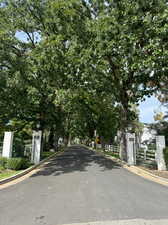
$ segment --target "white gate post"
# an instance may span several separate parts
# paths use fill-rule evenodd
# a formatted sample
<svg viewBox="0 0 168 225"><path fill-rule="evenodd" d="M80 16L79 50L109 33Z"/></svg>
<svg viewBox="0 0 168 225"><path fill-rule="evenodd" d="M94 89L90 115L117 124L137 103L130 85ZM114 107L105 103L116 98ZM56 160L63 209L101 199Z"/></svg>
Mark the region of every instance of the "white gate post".
<svg viewBox="0 0 168 225"><path fill-rule="evenodd" d="M95 142L93 140L91 143L92 148L94 149Z"/></svg>
<svg viewBox="0 0 168 225"><path fill-rule="evenodd" d="M37 164L40 162L40 156L42 145L41 140L42 142L42 131L33 131L32 147L31 160L32 163Z"/></svg>
<svg viewBox="0 0 168 225"><path fill-rule="evenodd" d="M136 164L136 160L135 145L135 134L133 133L127 133L126 136L127 144L126 142L127 146L127 161L129 165L134 165Z"/></svg>
<svg viewBox="0 0 168 225"><path fill-rule="evenodd" d="M156 156L157 166L159 171L166 170L166 166L164 158L163 150L165 147L165 137L163 136L156 136Z"/></svg>
<svg viewBox="0 0 168 225"><path fill-rule="evenodd" d="M13 139L13 132L5 132L4 136L3 145L2 157L4 157L11 158L12 156Z"/></svg>

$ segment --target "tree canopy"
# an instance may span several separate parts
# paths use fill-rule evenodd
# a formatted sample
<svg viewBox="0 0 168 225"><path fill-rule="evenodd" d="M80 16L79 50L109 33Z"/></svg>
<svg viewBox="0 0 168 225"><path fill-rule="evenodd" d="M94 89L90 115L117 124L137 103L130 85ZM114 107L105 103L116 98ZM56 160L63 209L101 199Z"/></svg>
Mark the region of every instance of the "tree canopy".
<svg viewBox="0 0 168 225"><path fill-rule="evenodd" d="M40 123L40 129L49 131L63 137L75 136L93 139L95 129L105 142L112 141L118 130L122 130L124 144L124 135L129 124L133 123L137 116L131 105L136 104L146 96L149 96L160 87L160 81L166 76L167 66L167 18L168 10L167 1L163 0L141 1L124 0L120 1L114 0L68 0L0 0L0 75L1 79L0 86L0 125L5 129L11 120L22 121L25 126L29 124L34 130L38 122ZM123 152L123 158L126 158L126 148Z"/></svg>

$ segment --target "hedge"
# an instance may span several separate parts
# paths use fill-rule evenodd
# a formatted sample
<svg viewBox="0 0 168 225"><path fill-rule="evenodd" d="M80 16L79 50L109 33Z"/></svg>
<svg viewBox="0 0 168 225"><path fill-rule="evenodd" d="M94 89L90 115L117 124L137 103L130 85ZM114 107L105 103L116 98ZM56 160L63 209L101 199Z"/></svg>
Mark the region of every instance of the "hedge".
<svg viewBox="0 0 168 225"><path fill-rule="evenodd" d="M5 157L0 157L0 167L4 168L5 169L7 162L7 158Z"/></svg>
<svg viewBox="0 0 168 225"><path fill-rule="evenodd" d="M31 164L28 159L22 158L10 158L0 157L0 167L5 168L3 169L19 170L28 168Z"/></svg>

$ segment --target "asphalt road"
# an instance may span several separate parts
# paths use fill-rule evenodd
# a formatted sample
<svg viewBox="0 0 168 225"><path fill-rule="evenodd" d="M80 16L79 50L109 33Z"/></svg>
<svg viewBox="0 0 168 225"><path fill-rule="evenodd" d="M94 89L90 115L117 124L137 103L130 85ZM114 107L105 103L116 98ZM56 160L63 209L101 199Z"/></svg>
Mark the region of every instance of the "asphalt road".
<svg viewBox="0 0 168 225"><path fill-rule="evenodd" d="M71 224L75 223L79 224L96 225L146 225L151 224L164 225L168 225L168 188L144 179L127 171L114 162L99 155L83 147L78 146L74 146L67 149L67 151L62 155L52 159L50 163L29 178L15 185L9 187L0 191L0 225L54 225Z"/></svg>

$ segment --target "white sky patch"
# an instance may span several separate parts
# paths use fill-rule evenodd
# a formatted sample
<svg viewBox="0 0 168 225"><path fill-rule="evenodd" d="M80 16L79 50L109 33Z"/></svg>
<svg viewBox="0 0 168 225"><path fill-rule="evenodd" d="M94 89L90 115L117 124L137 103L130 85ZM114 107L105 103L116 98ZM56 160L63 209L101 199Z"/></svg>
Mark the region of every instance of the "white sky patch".
<svg viewBox="0 0 168 225"><path fill-rule="evenodd" d="M154 73L154 71L153 71L150 73L150 77L153 77Z"/></svg>
<svg viewBox="0 0 168 225"><path fill-rule="evenodd" d="M25 32L21 31L17 31L19 32L16 32L15 37L21 41L27 43L31 41L28 39L28 36ZM41 38L39 33L35 32L34 33L34 37L36 42L40 42Z"/></svg>

